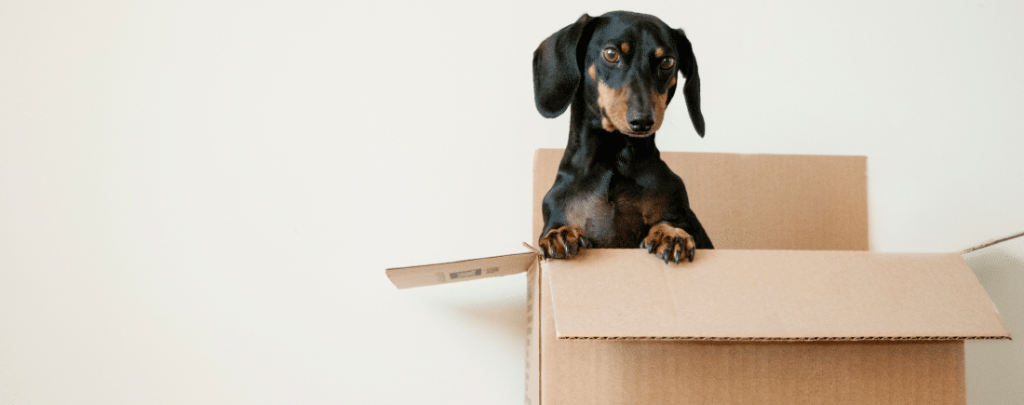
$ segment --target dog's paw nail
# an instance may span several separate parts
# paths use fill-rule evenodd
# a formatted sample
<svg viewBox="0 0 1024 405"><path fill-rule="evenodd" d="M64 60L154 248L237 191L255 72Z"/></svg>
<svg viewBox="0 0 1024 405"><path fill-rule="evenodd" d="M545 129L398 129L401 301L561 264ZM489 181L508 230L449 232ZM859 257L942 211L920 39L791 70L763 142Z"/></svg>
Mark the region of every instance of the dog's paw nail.
<svg viewBox="0 0 1024 405"><path fill-rule="evenodd" d="M689 261L692 262L694 260L695 256L695 248L691 247L689 250L689 255L688 253Z"/></svg>
<svg viewBox="0 0 1024 405"><path fill-rule="evenodd" d="M682 254L682 250L681 248L675 251L674 262L679 265Z"/></svg>

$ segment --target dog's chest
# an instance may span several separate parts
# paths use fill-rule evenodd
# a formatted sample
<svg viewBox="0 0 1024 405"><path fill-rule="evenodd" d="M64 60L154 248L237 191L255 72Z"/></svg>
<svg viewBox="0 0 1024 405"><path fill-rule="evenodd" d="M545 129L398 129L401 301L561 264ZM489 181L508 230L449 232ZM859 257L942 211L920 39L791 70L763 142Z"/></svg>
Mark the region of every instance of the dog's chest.
<svg viewBox="0 0 1024 405"><path fill-rule="evenodd" d="M650 207L654 206L651 195L638 185L636 180L609 172L588 179L578 193L566 201L566 209L568 222L582 227L586 235L600 247L609 248L633 248L637 246L654 220Z"/></svg>

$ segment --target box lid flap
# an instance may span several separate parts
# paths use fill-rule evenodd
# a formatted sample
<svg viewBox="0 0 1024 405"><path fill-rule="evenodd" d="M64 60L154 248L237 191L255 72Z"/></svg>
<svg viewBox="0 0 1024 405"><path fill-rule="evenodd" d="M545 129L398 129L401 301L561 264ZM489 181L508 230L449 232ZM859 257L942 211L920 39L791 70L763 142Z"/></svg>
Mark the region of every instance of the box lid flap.
<svg viewBox="0 0 1024 405"><path fill-rule="evenodd" d="M590 249L574 260L551 260L541 263L550 280L557 337L567 339L784 340L1009 339L997 309L959 254L921 254L833 251L699 250L695 262L667 265L641 249Z"/></svg>
<svg viewBox="0 0 1024 405"><path fill-rule="evenodd" d="M526 272L537 259L537 254L533 252L525 252L523 253L445 263L396 268L387 269L386 274L395 286L400 289L474 280L482 278L510 275Z"/></svg>

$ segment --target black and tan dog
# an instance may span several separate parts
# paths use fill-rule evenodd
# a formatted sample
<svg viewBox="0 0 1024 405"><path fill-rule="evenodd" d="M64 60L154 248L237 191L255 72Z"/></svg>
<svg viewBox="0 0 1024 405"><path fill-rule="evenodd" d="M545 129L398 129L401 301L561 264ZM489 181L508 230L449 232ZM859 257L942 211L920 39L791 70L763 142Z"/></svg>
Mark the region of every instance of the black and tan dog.
<svg viewBox="0 0 1024 405"><path fill-rule="evenodd" d="M689 41L682 30L670 28L655 16L618 11L594 17L585 14L574 23L560 30L542 42L534 54L533 67L536 108L545 118L557 117L571 106L569 140L554 184L543 200L544 228L538 244L546 258L570 258L583 248L642 248L664 260L679 263L681 258L694 259L695 248L712 249L712 243L690 207L683 182L661 159L654 140L677 85L677 72L686 79L683 91L690 117L698 134L703 138L705 127L700 105L700 84L695 57Z"/></svg>

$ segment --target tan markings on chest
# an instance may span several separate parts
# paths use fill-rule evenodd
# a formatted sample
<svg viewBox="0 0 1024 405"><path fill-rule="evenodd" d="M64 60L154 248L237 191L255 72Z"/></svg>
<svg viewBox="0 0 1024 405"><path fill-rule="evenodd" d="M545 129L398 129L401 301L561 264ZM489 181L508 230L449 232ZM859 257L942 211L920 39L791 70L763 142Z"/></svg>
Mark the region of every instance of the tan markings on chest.
<svg viewBox="0 0 1024 405"><path fill-rule="evenodd" d="M599 222L610 221L614 214L614 207L612 203L608 201L608 197L597 192L574 197L568 204L567 209L567 218L570 225L585 226L589 220Z"/></svg>
<svg viewBox="0 0 1024 405"><path fill-rule="evenodd" d="M602 240L614 235L615 205L609 201L607 195L600 193L592 193L574 197L566 206L568 224L582 227L586 235L597 240Z"/></svg>
<svg viewBox="0 0 1024 405"><path fill-rule="evenodd" d="M651 196L649 196L641 201L641 210L643 218L643 222L648 225L652 225L663 220L666 212L666 203L664 198L662 198Z"/></svg>

